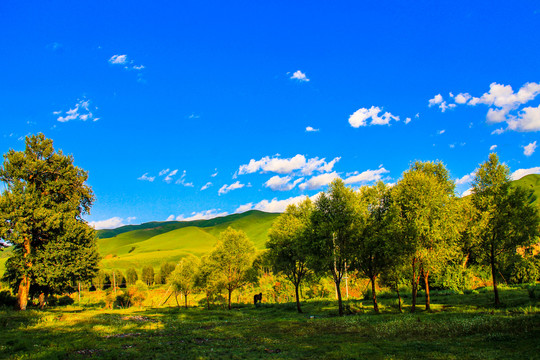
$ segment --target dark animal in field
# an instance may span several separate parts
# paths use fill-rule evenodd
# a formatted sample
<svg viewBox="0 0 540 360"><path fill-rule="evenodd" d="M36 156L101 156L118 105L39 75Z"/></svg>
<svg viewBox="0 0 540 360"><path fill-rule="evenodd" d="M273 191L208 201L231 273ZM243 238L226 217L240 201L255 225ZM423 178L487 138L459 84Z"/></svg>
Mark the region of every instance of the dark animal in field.
<svg viewBox="0 0 540 360"><path fill-rule="evenodd" d="M261 303L262 303L262 292L258 294L255 294L254 297L254 305L256 306Z"/></svg>

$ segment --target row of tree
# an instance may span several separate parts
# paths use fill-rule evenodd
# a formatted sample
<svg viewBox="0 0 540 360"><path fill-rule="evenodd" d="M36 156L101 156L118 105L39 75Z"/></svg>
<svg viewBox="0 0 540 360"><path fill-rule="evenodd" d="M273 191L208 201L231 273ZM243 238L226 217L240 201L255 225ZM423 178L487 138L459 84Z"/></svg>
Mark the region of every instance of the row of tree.
<svg viewBox="0 0 540 360"><path fill-rule="evenodd" d="M523 188L510 186L509 169L498 161L496 154L491 154L488 160L477 169L471 196L460 198L455 195L455 185L443 163L415 162L394 187L381 182L355 190L347 186L339 179L330 184L328 191L324 192L313 202L308 198L298 205L291 205L274 223L269 233L267 258L276 271L282 272L295 285L297 308L301 312L298 288L306 278L315 274L327 274L333 279L338 297L339 314L343 315L341 283L348 271L358 271L371 281L374 310L378 312L376 284L378 278L383 277L386 284L398 290L401 281L408 276L412 292L412 306L411 311L415 311L418 288L421 279L425 288L426 310L430 309L430 276L447 268L452 263L459 263L464 269L471 264L486 264L491 268L495 305L500 304L497 282L499 262L502 256L518 254L518 247L524 255L528 247L538 241L539 221L537 210L531 203L531 193Z"/></svg>

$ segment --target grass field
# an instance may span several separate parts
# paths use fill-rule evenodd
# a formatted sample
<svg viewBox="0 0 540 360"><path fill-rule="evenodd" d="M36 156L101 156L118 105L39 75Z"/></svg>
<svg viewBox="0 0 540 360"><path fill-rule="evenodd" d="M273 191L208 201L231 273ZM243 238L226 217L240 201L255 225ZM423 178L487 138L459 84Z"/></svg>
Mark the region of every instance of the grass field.
<svg viewBox="0 0 540 360"><path fill-rule="evenodd" d="M242 214L236 214L210 220L202 220L190 222L179 222L151 223L154 228L146 224L115 229L115 231L100 231L98 242L99 251L103 258L102 263L102 269L118 269L124 271L130 267L140 270L143 266L151 265L157 270L163 262L176 262L188 254L193 254L200 257L211 250L216 243L220 233L229 226L243 230L258 249L263 249L267 238L267 231L278 214L274 214L257 211L250 211Z"/></svg>
<svg viewBox="0 0 540 360"><path fill-rule="evenodd" d="M373 313L370 301L352 300L347 302L350 316L336 317L336 302L328 300L312 300L304 303L304 314L296 313L294 304L264 304L258 309L249 304L236 304L234 310L172 307L105 310L89 301L93 294L83 294L85 306L71 306L41 311L16 312L9 310L0 311L0 357L12 359L83 359L87 358L166 359L174 358L197 359L421 359L531 359L540 357L540 309L538 301L529 299L526 289L516 288L501 289L501 294L505 307L496 309L492 308L492 292L484 291L467 295L453 295L446 292L433 292L433 312L418 311L414 314L397 312L394 299L381 299L383 313L379 316Z"/></svg>

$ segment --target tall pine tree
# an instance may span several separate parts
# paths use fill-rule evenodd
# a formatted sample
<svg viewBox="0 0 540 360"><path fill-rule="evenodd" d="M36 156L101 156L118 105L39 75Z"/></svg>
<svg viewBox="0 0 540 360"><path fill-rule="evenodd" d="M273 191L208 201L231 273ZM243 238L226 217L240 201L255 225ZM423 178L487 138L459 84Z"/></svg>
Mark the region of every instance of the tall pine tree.
<svg viewBox="0 0 540 360"><path fill-rule="evenodd" d="M4 162L0 170L0 181L4 182L6 188L0 198L0 237L13 246L12 256L7 260L5 278L17 294L19 310L26 310L29 295L39 295L41 305L44 305L45 295L62 293L74 290L79 282L86 282L97 275L99 257L97 250L94 230L83 220L82 215L88 214L94 198L90 187L85 184L88 177L87 173L73 164L73 157L64 155L61 151L56 152L53 147L53 142L42 134L26 137L26 147L24 151L9 150L4 156Z"/></svg>

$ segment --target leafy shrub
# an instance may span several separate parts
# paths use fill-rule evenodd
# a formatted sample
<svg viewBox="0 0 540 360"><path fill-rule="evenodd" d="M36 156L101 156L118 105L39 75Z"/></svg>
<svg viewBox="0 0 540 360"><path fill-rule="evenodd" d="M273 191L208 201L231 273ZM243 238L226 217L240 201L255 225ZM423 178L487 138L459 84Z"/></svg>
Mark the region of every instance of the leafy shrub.
<svg viewBox="0 0 540 360"><path fill-rule="evenodd" d="M121 293L117 296L115 300L114 305L118 306L122 308L128 308L132 306L141 306L143 301L147 298L147 291L148 289L146 284L141 281L137 281L136 285L130 287L125 291Z"/></svg>
<svg viewBox="0 0 540 360"><path fill-rule="evenodd" d="M0 291L0 306L10 307L14 307L15 306L17 302L17 298L11 295L11 292L7 290L3 290L5 291Z"/></svg>
<svg viewBox="0 0 540 360"><path fill-rule="evenodd" d="M530 299L540 299L540 286L536 285L531 285L527 287L528 294Z"/></svg>

